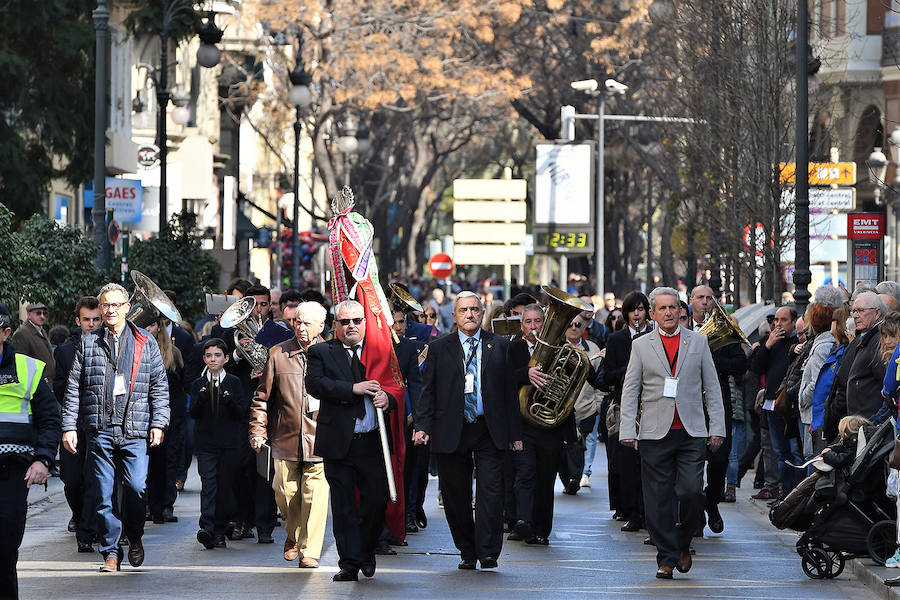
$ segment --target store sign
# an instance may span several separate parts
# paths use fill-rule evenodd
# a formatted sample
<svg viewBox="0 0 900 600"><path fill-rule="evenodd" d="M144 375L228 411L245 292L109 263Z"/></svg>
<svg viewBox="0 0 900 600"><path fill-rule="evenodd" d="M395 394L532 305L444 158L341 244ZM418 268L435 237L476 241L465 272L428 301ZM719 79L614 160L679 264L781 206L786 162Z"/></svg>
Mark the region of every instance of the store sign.
<svg viewBox="0 0 900 600"><path fill-rule="evenodd" d="M106 178L106 209L114 211L114 220L121 222L134 222L141 221L143 204L143 190L141 180L136 180L113 178Z"/></svg>
<svg viewBox="0 0 900 600"><path fill-rule="evenodd" d="M884 237L885 233L885 215L881 213L849 213L848 220L847 235L848 239L880 239Z"/></svg>
<svg viewBox="0 0 900 600"><path fill-rule="evenodd" d="M140 166L147 168L151 168L159 164L159 155L160 149L156 145L150 144L145 144L138 147L137 154L137 161Z"/></svg>

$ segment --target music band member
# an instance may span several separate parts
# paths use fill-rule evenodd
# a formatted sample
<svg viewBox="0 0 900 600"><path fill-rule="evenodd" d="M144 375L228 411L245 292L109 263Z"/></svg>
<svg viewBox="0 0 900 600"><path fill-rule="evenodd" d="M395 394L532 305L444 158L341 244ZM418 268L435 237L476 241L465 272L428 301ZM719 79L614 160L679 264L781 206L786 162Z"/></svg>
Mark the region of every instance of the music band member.
<svg viewBox="0 0 900 600"><path fill-rule="evenodd" d="M678 293L673 288L655 288L650 295L651 315L659 327L634 340L622 392L620 443L640 451L646 519L651 539L657 547L658 579L672 579L674 567L684 574L693 564L689 548L693 533L702 522L702 495L703 469L708 444L713 453L720 448L725 436L725 423L718 378L706 338L679 325ZM676 525L679 503L681 516Z"/></svg>
<svg viewBox="0 0 900 600"><path fill-rule="evenodd" d="M469 290L458 294L452 311L459 331L431 342L423 376L423 391L416 411L414 442L420 444L429 443L437 463L446 516L455 545L460 551L459 569L476 569L476 559L484 570L496 568L502 546L503 524L503 457L507 447L520 451L522 447L521 426L515 384L507 354L508 342L505 338L481 329L484 309L477 295ZM477 492L473 520L472 503L472 485L473 467L476 463L475 479Z"/></svg>
<svg viewBox="0 0 900 600"><path fill-rule="evenodd" d="M323 458L325 475L331 491L333 533L338 551L340 571L332 577L334 581L357 581L359 570L367 577L374 576L376 565L374 552L381 531L388 497L388 486L375 409L391 410L397 407L397 400L382 389L378 381L366 379L365 368L360 360L366 328L363 306L356 301L346 300L335 306L334 339L311 346L308 355L307 390L320 401L314 452ZM359 494L359 507L356 500L357 489Z"/></svg>

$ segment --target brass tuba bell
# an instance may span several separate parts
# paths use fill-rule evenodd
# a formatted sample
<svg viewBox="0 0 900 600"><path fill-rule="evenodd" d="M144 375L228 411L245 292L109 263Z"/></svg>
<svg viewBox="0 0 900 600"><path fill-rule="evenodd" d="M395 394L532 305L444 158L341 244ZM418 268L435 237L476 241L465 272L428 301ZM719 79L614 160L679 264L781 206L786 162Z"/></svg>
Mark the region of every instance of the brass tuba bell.
<svg viewBox="0 0 900 600"><path fill-rule="evenodd" d="M713 298L713 308L698 331L707 337L709 345L711 351L715 351L725 346L735 343L750 344L735 320L721 305L717 299Z"/></svg>
<svg viewBox="0 0 900 600"><path fill-rule="evenodd" d="M260 376L264 370L269 356L269 351L264 345L254 341L262 326L253 318L253 311L257 303L253 296L245 296L227 308L220 317L220 326L226 329L234 328L234 342L237 350L251 366L251 379ZM246 339L246 347L241 343Z"/></svg>
<svg viewBox="0 0 900 600"><path fill-rule="evenodd" d="M525 420L537 426L549 429L559 426L572 414L576 400L588 376L591 367L589 358L584 351L569 344L564 337L571 322L576 316L593 307L577 297L555 288L546 285L541 288L551 298L543 326L537 336L537 342L528 367L540 366L542 371L548 375L548 381L540 390L528 384L519 390L520 412Z"/></svg>
<svg viewBox="0 0 900 600"><path fill-rule="evenodd" d="M414 311L425 312L420 303L412 296L403 284L397 283L391 283L389 286L390 295L389 302L406 314Z"/></svg>
<svg viewBox="0 0 900 600"><path fill-rule="evenodd" d="M162 315L174 323L180 324L182 319L178 310L165 293L151 280L139 271L131 270L131 277L135 284L135 289L130 300L131 308L126 316L128 320L132 321L137 327L144 328L158 319Z"/></svg>

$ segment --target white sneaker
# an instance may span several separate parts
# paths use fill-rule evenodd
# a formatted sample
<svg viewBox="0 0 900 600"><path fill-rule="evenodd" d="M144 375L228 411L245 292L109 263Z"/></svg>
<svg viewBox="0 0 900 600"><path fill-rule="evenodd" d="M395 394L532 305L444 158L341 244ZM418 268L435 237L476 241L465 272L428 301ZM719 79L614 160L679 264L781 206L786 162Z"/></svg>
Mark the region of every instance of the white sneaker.
<svg viewBox="0 0 900 600"><path fill-rule="evenodd" d="M585 474L581 477L580 483L580 487L586 488L590 488L591 486L590 480L590 476Z"/></svg>
<svg viewBox="0 0 900 600"><path fill-rule="evenodd" d="M900 568L900 549L898 549L893 556L886 561L884 566L890 568Z"/></svg>

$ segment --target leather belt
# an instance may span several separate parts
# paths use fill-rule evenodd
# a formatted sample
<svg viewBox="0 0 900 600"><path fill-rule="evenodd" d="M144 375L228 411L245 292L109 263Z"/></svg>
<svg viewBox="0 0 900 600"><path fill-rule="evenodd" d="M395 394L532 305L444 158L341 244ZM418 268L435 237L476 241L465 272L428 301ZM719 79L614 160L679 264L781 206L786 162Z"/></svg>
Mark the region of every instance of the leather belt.
<svg viewBox="0 0 900 600"><path fill-rule="evenodd" d="M378 435L378 428L365 432L354 432L352 439L360 439L368 437L375 435Z"/></svg>

